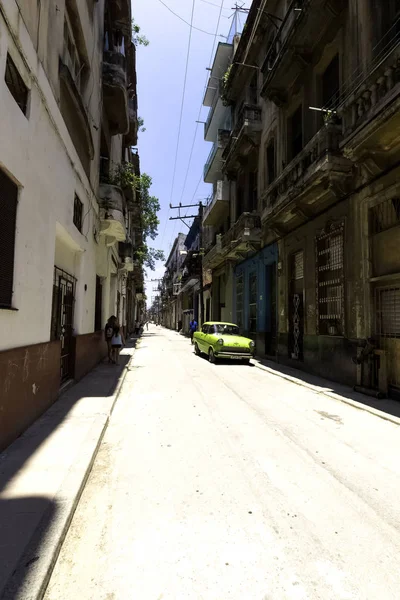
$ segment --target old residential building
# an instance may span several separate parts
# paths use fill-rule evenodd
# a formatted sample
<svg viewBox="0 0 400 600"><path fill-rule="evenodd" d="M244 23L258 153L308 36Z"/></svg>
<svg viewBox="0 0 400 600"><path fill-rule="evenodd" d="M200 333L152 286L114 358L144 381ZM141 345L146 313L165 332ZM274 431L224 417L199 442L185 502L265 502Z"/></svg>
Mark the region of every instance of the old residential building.
<svg viewBox="0 0 400 600"><path fill-rule="evenodd" d="M396 394L400 389L400 235L399 172L400 144L398 108L400 87L399 52L399 6L394 0L383 5L372 0L295 0L291 2L254 0L224 88L224 97L232 106L233 132L223 155L223 169L236 185L229 209L233 231L223 236L209 253L236 259L233 295L234 317L245 331L256 338L258 354L274 354L279 360L340 381ZM241 250L245 261L237 261Z"/></svg>
<svg viewBox="0 0 400 600"><path fill-rule="evenodd" d="M131 149L137 142L137 116L135 48L132 43L130 1L93 0L40 3L29 0L6 0L0 3L0 200L3 215L0 239L0 349L1 353L0 370L0 447L7 445L56 399L62 383L72 378L79 379L104 355L104 343L101 331L107 318L114 312L124 327L136 307L136 282L143 293L143 276L133 265L135 236L140 236L136 211L139 200L132 189L125 191L111 175L123 158L139 172L138 158Z"/></svg>
<svg viewBox="0 0 400 600"><path fill-rule="evenodd" d="M166 268L162 288L162 324L167 327L174 330L180 331L182 327L182 296L180 295L182 275L182 266L185 260L186 251L185 246L186 235L180 232L175 239L172 248L165 264Z"/></svg>

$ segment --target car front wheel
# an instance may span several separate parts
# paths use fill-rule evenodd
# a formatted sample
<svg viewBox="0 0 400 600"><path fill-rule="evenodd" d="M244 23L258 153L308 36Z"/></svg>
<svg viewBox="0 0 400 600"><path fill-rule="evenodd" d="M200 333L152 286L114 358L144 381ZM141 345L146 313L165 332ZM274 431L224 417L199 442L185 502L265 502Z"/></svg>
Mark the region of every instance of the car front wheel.
<svg viewBox="0 0 400 600"><path fill-rule="evenodd" d="M209 362L213 364L217 363L216 362L216 360L214 352L212 348L210 348L209 351Z"/></svg>
<svg viewBox="0 0 400 600"><path fill-rule="evenodd" d="M194 350L196 355L199 356L200 356L200 351L197 343L195 341L194 346Z"/></svg>

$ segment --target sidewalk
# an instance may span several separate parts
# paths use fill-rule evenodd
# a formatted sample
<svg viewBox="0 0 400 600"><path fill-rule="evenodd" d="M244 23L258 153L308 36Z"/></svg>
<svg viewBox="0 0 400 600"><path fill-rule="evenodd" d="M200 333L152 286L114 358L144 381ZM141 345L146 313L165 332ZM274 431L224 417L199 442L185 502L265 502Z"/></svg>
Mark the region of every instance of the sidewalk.
<svg viewBox="0 0 400 600"><path fill-rule="evenodd" d="M90 471L116 401L137 342L137 338L132 338L121 355L120 367L103 362L78 383L62 394L57 402L17 440L0 455L0 600L37 600L42 597L62 543Z"/></svg>
<svg viewBox="0 0 400 600"><path fill-rule="evenodd" d="M364 410L379 417L390 421L396 424L400 424L400 403L394 400L388 399L379 400L360 393L355 392L352 388L342 384L329 381L325 379L294 368L290 367L268 360L256 358L253 361L256 367L263 369L277 376L282 377L289 381L307 388L317 393L326 395L336 400L349 404L357 409Z"/></svg>

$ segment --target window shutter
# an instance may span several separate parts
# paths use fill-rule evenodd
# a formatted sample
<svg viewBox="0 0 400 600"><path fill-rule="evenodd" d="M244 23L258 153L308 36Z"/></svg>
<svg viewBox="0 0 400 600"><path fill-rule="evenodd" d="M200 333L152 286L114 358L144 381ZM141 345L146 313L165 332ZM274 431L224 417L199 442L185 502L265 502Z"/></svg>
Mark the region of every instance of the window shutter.
<svg viewBox="0 0 400 600"><path fill-rule="evenodd" d="M13 288L14 264L15 236L17 203L18 199L18 188L14 183L4 172L0 170L0 221L1 225L0 238L0 307L11 307Z"/></svg>

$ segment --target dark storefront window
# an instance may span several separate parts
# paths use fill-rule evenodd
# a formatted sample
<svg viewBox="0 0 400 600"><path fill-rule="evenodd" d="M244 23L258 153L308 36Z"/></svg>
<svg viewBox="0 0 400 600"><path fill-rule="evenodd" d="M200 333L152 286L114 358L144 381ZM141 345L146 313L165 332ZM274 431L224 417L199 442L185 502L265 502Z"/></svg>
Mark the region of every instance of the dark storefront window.
<svg viewBox="0 0 400 600"><path fill-rule="evenodd" d="M243 326L243 293L244 289L243 274L237 276L236 283L236 323L241 329Z"/></svg>
<svg viewBox="0 0 400 600"><path fill-rule="evenodd" d="M321 234L316 240L317 282L318 324L319 334L328 335L344 335L344 225L340 224L339 226L329 229L329 232Z"/></svg>
<svg viewBox="0 0 400 600"><path fill-rule="evenodd" d="M249 277L249 332L255 334L257 331L257 277L256 273L251 273Z"/></svg>

